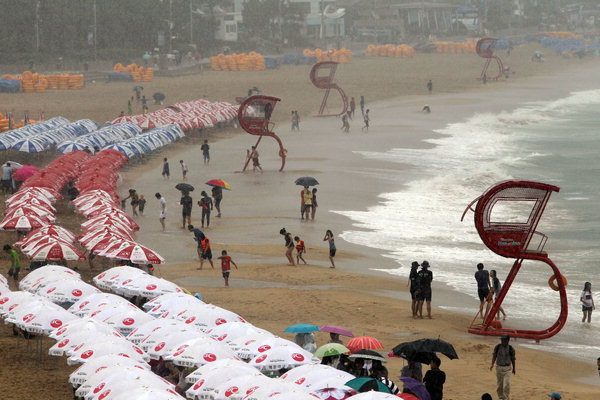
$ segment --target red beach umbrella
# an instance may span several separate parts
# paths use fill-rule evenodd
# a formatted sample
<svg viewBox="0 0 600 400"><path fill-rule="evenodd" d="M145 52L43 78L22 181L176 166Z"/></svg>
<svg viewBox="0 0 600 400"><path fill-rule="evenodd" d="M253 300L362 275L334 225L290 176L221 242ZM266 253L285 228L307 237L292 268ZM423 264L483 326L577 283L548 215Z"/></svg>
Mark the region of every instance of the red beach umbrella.
<svg viewBox="0 0 600 400"><path fill-rule="evenodd" d="M33 215L24 215L22 216L16 216L8 219L4 218L0 224L0 230L21 230L26 231L41 227L49 223L48 221L39 218Z"/></svg>
<svg viewBox="0 0 600 400"><path fill-rule="evenodd" d="M354 352L365 349L368 350L380 350L385 348L376 338L373 337L363 336L360 337L356 337L349 341L346 345L347 348L351 350L352 353L356 353Z"/></svg>
<svg viewBox="0 0 600 400"><path fill-rule="evenodd" d="M39 170L37 167L30 165L26 165L21 168L15 171L13 175L14 180L17 181L22 182L26 180L32 176Z"/></svg>
<svg viewBox="0 0 600 400"><path fill-rule="evenodd" d="M115 252L111 253L108 257L129 260L134 263L139 264L159 264L164 263L165 259L157 253L150 249L144 246L137 244L131 244L124 247Z"/></svg>
<svg viewBox="0 0 600 400"><path fill-rule="evenodd" d="M61 241L57 241L54 243L50 243L42 246L33 251L30 255L30 258L34 260L85 260L85 256L74 246L66 242Z"/></svg>

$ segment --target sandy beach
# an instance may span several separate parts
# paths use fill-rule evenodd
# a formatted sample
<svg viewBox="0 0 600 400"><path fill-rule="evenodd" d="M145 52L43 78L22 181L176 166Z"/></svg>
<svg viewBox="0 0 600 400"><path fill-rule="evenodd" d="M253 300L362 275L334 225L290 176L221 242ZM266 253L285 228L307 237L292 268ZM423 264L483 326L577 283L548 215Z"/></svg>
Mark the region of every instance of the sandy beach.
<svg viewBox="0 0 600 400"><path fill-rule="evenodd" d="M338 70L339 81L351 97L366 96L372 119L370 133L361 133L360 109L351 124L350 134L342 133L337 118L309 118L320 102L320 94L306 82L309 67L287 67L263 73L206 72L192 77L158 78L144 89L150 93L156 88L167 93L167 103L201 97L213 100L231 100L256 84L265 93L284 98L275 111L276 130L289 152L285 171L280 173L275 141L265 137L259 147L264 173L239 173L247 150L257 140L237 129L212 130L175 144L142 164L128 166L122 173L121 195L132 187L148 199L145 215L135 219L141 227L136 240L161 253L169 262L157 269L160 275L202 295L205 301L233 310L255 325L292 340L293 336L282 332L286 327L300 322L342 325L357 334L377 337L385 346L385 354L400 342L425 337L439 337L454 344L460 359L441 361L448 378L444 390L446 399L479 399L483 392L495 393L495 374L489 370L492 348L499 340L470 335L465 331L472 317L441 311L440 305L472 304L474 315L476 304L470 296L450 291L445 285L434 285L433 320L412 320L406 282L374 269L398 268L397 263L375 248L348 243L337 235L353 228L350 220L334 211L365 210L381 201L379 193L400 190L417 172L408 164L395 164L393 176L386 172L391 166L358 153L396 148L426 148L433 146L423 140L436 136L433 131L477 113L509 110L522 102L556 98L574 90L588 89L589 82L581 77L596 77L597 62L564 60L550 56L545 64L529 63L530 48L513 50L510 64L517 73L509 82L491 82L485 86L475 80L483 63L472 55L426 54L409 60L359 59ZM546 394L557 390L567 399L595 399L600 391L594 363L584 363L521 347L521 341L513 341L517 351L517 373L512 382L512 400L544 399ZM189 183L197 188L192 194L195 204L208 179L219 178L231 183L233 190L224 192L221 218L214 218L204 231L211 240L214 255L225 248L241 268L232 272L231 288L225 290L218 266L199 271L192 235L182 228L179 194L173 187L182 180L178 160L183 159L189 165ZM101 122L119 114L114 104L126 101L132 85L97 83L70 97L75 93L46 93L34 98L30 94L0 95L0 104L9 104L16 111L27 105L31 110L44 109L47 117L60 114L73 119L91 118ZM36 382L14 381L15 367L1 369L0 380L8 399L34 398L41 390L45 398L69 398L68 369L62 358L46 360ZM318 179L318 208L315 221L300 221L300 187L294 185L295 178L308 174ZM4 328L0 346L0 357L14 364L19 371L34 368L36 362ZM308 265L286 266L283 239L278 232L283 227L306 241ZM322 240L327 228L336 233L336 270L329 269L326 244ZM168 202L167 233L161 232L154 192L161 192ZM301 132L291 132L287 117L293 108L301 111ZM199 144L206 137L211 147L211 164L203 165ZM393 358L386 365L395 380L404 360ZM414 254L416 261L429 260L435 276L436 254ZM161 177L162 157L170 159L171 180ZM430 77L434 82L434 93L428 96L424 85ZM199 208L194 206L192 224L200 225ZM432 114L419 113L424 103L432 106ZM327 342L326 333L317 334L317 345Z"/></svg>

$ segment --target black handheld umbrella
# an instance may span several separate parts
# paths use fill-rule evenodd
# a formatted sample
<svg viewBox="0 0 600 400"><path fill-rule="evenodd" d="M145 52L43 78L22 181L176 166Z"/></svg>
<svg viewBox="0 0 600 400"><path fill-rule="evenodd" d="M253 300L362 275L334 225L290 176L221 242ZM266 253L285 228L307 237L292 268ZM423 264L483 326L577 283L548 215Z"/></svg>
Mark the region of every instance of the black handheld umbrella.
<svg viewBox="0 0 600 400"><path fill-rule="evenodd" d="M319 182L313 177L308 176L304 176L297 179L296 178L295 184L298 185L306 187L310 186L314 186L319 184Z"/></svg>
<svg viewBox="0 0 600 400"><path fill-rule="evenodd" d="M428 338L402 343L393 348L392 352L396 355L411 361L426 363L429 363L435 354L436 353L441 353L451 359L458 359L458 356L454 348L451 344L440 339L431 339Z"/></svg>
<svg viewBox="0 0 600 400"><path fill-rule="evenodd" d="M386 362L386 359L379 353L372 350L364 349L362 349L348 356L352 359L359 358L375 360L378 360L382 362Z"/></svg>
<svg viewBox="0 0 600 400"><path fill-rule="evenodd" d="M165 100L166 96L161 92L157 92L153 94L153 98L155 101L155 102L159 103Z"/></svg>
<svg viewBox="0 0 600 400"><path fill-rule="evenodd" d="M193 186L186 183L180 183L175 186L176 189L181 191L184 192L189 192L194 191L194 187Z"/></svg>

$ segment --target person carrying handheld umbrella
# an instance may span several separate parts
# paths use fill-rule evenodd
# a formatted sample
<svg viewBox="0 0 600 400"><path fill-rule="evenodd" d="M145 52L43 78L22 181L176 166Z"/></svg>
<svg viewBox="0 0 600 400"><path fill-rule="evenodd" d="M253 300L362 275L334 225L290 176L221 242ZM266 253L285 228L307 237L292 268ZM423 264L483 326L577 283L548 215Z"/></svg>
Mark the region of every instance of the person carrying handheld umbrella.
<svg viewBox="0 0 600 400"><path fill-rule="evenodd" d="M212 186L211 193L212 191L212 195L214 202L214 208L216 208L218 215L217 213L216 217L221 218L221 213L220 204L222 200L223 196L223 189L227 190L231 190L231 186L226 182L220 179L213 179L206 182L207 185Z"/></svg>

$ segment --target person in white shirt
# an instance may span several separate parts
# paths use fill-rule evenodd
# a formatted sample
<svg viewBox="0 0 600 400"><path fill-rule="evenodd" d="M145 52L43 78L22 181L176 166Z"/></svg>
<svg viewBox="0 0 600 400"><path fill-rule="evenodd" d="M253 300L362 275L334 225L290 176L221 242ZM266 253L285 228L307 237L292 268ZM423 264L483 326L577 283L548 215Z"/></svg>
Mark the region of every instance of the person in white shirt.
<svg viewBox="0 0 600 400"><path fill-rule="evenodd" d="M160 211L159 218L162 227L162 231L165 232L166 229L165 224L166 214L167 210L166 205L166 200L162 197L160 193L156 193L155 196L159 201L159 213Z"/></svg>
<svg viewBox="0 0 600 400"><path fill-rule="evenodd" d="M583 316L582 321L583 322L587 321L589 324L591 321L591 316L592 312L595 308L595 307L591 290L591 282L585 282L583 291L582 292L580 298L582 305Z"/></svg>

